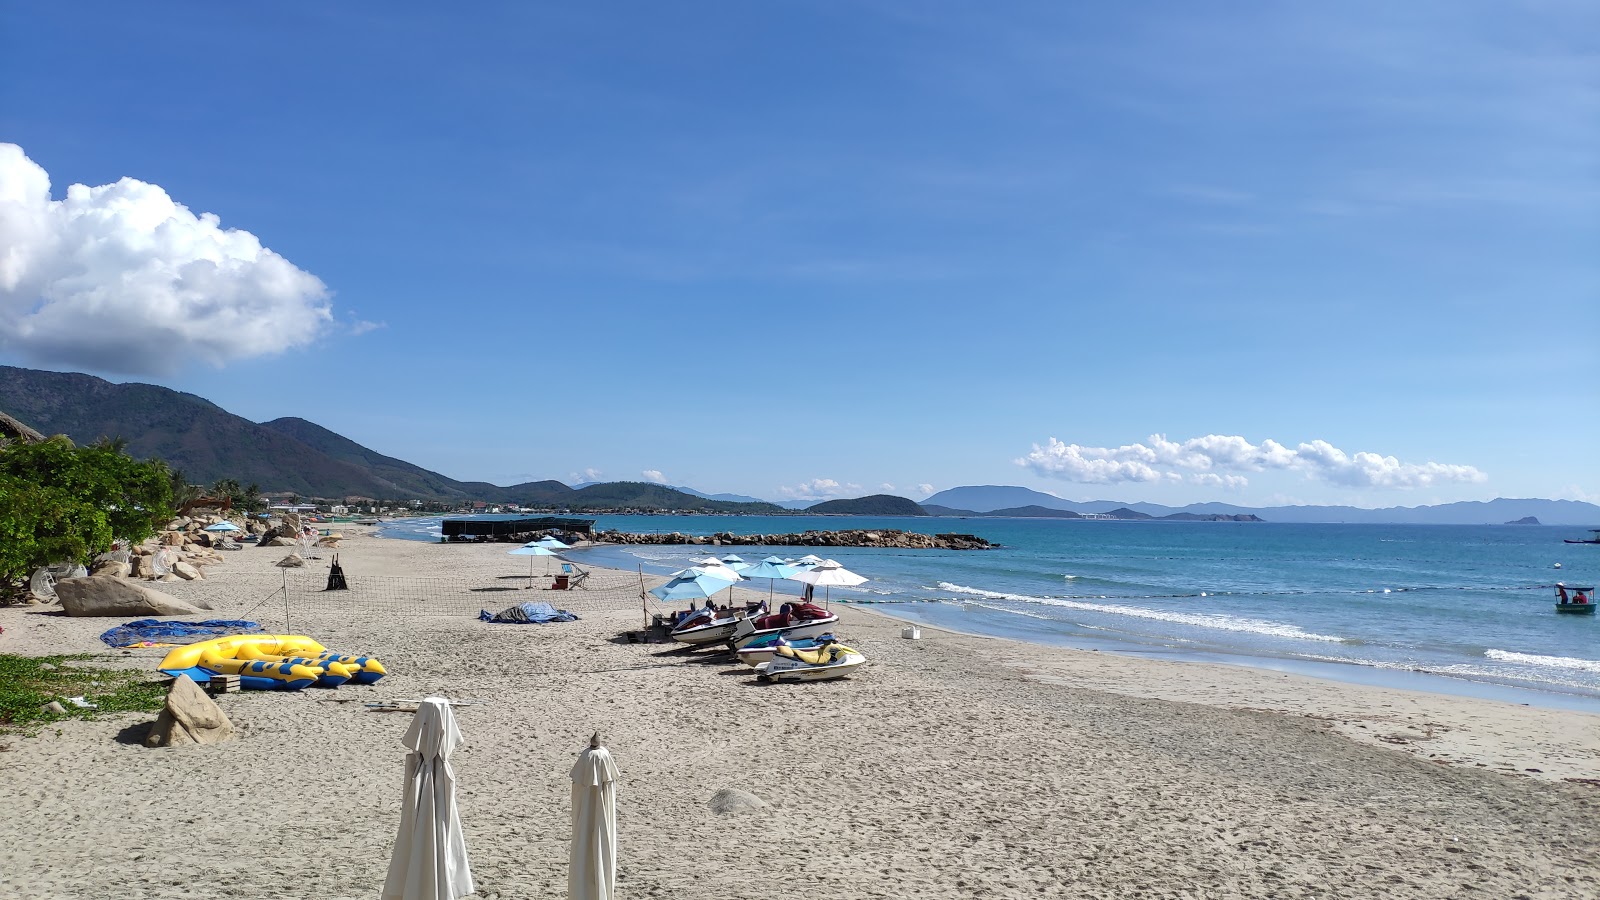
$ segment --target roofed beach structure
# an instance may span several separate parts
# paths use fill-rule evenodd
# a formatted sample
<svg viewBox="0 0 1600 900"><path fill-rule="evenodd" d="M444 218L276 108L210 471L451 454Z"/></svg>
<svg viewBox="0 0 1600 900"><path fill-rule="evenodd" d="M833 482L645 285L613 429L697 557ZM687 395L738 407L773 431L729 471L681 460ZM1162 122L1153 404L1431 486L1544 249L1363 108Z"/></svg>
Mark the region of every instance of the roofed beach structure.
<svg viewBox="0 0 1600 900"><path fill-rule="evenodd" d="M445 518L440 529L444 541L488 541L521 542L531 538L534 534L549 532L576 533L588 536L592 534L595 519L547 517L487 518Z"/></svg>

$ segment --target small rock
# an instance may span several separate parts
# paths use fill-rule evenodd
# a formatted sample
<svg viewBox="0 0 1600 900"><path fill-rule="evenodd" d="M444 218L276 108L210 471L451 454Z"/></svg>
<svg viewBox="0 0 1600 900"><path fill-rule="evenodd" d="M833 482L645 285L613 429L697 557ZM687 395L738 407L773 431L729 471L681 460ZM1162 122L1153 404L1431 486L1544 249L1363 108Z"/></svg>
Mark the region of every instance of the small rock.
<svg viewBox="0 0 1600 900"><path fill-rule="evenodd" d="M761 798L749 792L735 788L725 788L717 791L710 799L709 805L714 814L726 815L757 811L768 808L770 804Z"/></svg>
<svg viewBox="0 0 1600 900"><path fill-rule="evenodd" d="M63 705L57 701L52 701L43 705L42 709L47 712L64 715L67 711Z"/></svg>

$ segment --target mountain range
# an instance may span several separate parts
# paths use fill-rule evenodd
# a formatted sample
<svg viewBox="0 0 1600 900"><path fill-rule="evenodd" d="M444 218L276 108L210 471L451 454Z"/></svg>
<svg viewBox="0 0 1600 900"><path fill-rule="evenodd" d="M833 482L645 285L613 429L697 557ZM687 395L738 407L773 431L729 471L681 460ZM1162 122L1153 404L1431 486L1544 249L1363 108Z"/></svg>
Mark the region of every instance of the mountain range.
<svg viewBox="0 0 1600 900"><path fill-rule="evenodd" d="M256 424L197 396L147 384L115 384L93 376L0 366L0 409L47 435L64 434L81 445L103 437L121 438L133 457L163 459L192 483L207 484L225 478L259 485L263 491L331 499L363 497L375 500L480 501L576 510L620 509L673 510L724 513L780 513L781 507L757 501L729 502L681 492L663 485L629 482L590 484L575 488L551 479L503 487L485 482L462 482L370 449L317 424L293 416Z"/></svg>
<svg viewBox="0 0 1600 900"><path fill-rule="evenodd" d="M1160 518L1186 514L1201 517L1254 515L1268 522L1295 523L1404 524L1502 524L1531 516L1546 525L1585 526L1600 525L1600 506L1582 501L1500 498L1489 501L1466 501L1435 505L1370 509L1347 506L1305 505L1256 508L1213 502L1174 507L1153 503L1113 501L1071 501L1025 487L984 485L958 487L938 492L921 502L924 508L935 514L1006 514L998 511L1030 506L1086 514L1106 514L1122 508Z"/></svg>
<svg viewBox="0 0 1600 900"><path fill-rule="evenodd" d="M329 499L418 500L451 503L478 501L580 511L619 510L674 510L729 514L777 514L791 511L867 515L989 516L1071 518L1088 514L1127 519L1146 517L1185 520L1258 517L1271 522L1397 524L1498 524L1533 518L1547 525L1600 526L1600 505L1570 500L1508 499L1380 509L1339 506L1283 506L1252 508L1223 503L1198 503L1178 508L1145 502L1072 501L1021 486L963 486L940 491L918 505L904 498L881 495L837 501L763 501L750 496L639 482L612 482L571 486L551 479L502 487L482 481L460 481L370 449L320 425L292 416L256 424L200 397L154 385L112 383L93 376L0 366L0 411L45 434L64 434L81 444L103 437L121 437L132 456L163 459L194 483L207 484L227 477L266 491Z"/></svg>

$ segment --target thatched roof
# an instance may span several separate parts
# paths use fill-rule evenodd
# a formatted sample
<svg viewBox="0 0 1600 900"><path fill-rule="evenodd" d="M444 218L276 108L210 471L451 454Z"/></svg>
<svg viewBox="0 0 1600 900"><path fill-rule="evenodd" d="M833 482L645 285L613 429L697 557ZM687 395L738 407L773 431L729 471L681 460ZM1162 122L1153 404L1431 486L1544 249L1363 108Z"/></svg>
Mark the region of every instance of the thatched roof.
<svg viewBox="0 0 1600 900"><path fill-rule="evenodd" d="M14 440L24 443L34 443L44 441L45 437L37 431L18 420L0 411L0 441L9 440Z"/></svg>

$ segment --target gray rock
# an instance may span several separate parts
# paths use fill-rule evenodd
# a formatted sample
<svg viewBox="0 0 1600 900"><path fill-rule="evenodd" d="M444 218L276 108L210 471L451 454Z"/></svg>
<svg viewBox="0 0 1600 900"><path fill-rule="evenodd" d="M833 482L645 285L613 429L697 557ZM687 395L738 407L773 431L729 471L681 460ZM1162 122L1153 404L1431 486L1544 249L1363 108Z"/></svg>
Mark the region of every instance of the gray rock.
<svg viewBox="0 0 1600 900"><path fill-rule="evenodd" d="M769 808L770 804L758 796L738 788L724 788L717 791L710 799L709 805L713 813L720 815L735 815Z"/></svg>
<svg viewBox="0 0 1600 900"><path fill-rule="evenodd" d="M190 581L204 578L199 569L187 562L179 561L173 565L173 574L186 581Z"/></svg>
<svg viewBox="0 0 1600 900"><path fill-rule="evenodd" d="M144 742L147 747L163 747L214 744L234 738L234 729L231 722L218 706L186 675L179 675L175 680L166 699L166 704Z"/></svg>
<svg viewBox="0 0 1600 900"><path fill-rule="evenodd" d="M305 560L296 553L291 553L275 564L278 567L286 568L295 567L302 567L306 565Z"/></svg>
<svg viewBox="0 0 1600 900"><path fill-rule="evenodd" d="M97 575L81 578L64 580L56 584L56 592L67 615L76 617L97 616L178 616L193 615L202 611L204 607L171 596L131 581L105 575Z"/></svg>

